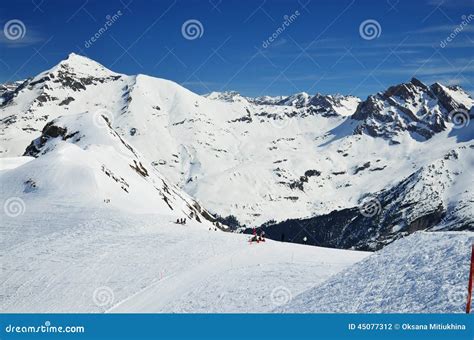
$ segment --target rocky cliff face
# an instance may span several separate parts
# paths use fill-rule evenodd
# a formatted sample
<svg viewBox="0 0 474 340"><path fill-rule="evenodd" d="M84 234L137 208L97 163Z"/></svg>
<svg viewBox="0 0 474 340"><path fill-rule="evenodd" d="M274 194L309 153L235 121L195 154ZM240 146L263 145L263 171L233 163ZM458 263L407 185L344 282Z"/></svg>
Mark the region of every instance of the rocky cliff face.
<svg viewBox="0 0 474 340"><path fill-rule="evenodd" d="M409 131L415 139L425 140L429 139L435 134L445 130L449 121L450 123L455 115L468 115L474 104L473 99L458 86L446 87L438 83L428 86L414 78L410 82L390 87L384 92L369 96L365 101L361 102L352 118L359 122L353 133L360 134L365 133L375 137L382 137L397 143L397 137L403 132Z"/></svg>

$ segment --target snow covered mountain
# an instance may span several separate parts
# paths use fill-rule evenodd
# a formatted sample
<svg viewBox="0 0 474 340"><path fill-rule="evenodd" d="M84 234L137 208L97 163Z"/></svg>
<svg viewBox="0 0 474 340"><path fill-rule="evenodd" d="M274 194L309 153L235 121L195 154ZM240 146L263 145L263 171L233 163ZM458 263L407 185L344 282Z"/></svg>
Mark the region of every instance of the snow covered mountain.
<svg viewBox="0 0 474 340"><path fill-rule="evenodd" d="M12 92L25 81L23 80L18 80L20 81L9 82L1 84L0 85L0 96L7 92Z"/></svg>
<svg viewBox="0 0 474 340"><path fill-rule="evenodd" d="M425 140L430 138L435 134L447 129L447 122L454 120L468 121L474 114L472 110L473 100L467 93L457 86L446 87L438 83L428 86L414 78L409 83L392 86L384 92L368 97L357 109L352 118L362 122L356 128L356 133L367 133L372 136L380 136L390 139L394 142L398 142L396 138L402 131L411 133L413 138Z"/></svg>
<svg viewBox="0 0 474 340"><path fill-rule="evenodd" d="M353 114L355 109L360 101L360 99L354 96L332 95L323 95L318 93L312 96L304 92L295 94L288 96L275 96L245 97L235 91L229 91L225 92L212 92L203 96L209 99L233 103L238 102L242 103L259 105L274 106L286 106L298 109L306 108L306 110L300 111L300 115L314 114L314 113L330 115L349 115Z"/></svg>
<svg viewBox="0 0 474 340"><path fill-rule="evenodd" d="M437 231L444 230L474 230L474 196L472 175L470 170L474 165L474 143L467 146L463 146L449 152L443 157L419 169L395 185L362 199L358 206L334 211L327 214L304 219L290 219L280 223L270 224L263 227L268 237L278 240L283 238L287 241L305 244L328 246L338 248L351 248L367 250L377 250L397 239L419 230ZM252 233L249 228L246 233Z"/></svg>
<svg viewBox="0 0 474 340"><path fill-rule="evenodd" d="M251 98L245 97L243 96L239 93L235 91L227 91L225 92L213 92L203 95L205 97L211 100L215 100L232 103L237 102L249 104L251 100Z"/></svg>
<svg viewBox="0 0 474 340"><path fill-rule="evenodd" d="M0 98L0 247L3 260L0 281L5 293L0 295L0 312L220 312L319 311L315 306L328 306L324 311L343 311L364 284L372 281L374 298L356 306L355 311L440 311L457 312L461 303L447 304L443 285L457 297L466 269L466 254L474 228L473 190L474 130L470 122L474 101L460 87L428 86L415 79L362 100L351 96L296 93L290 96L249 98L233 92L199 96L171 81L142 75L118 74L85 57L71 54L66 60L30 79L1 87ZM232 221L241 230L260 225L272 239L344 249L329 249L271 241L258 244L247 243L247 235L218 232L228 228L217 220ZM381 302L404 296L389 310ZM440 281L434 267L444 265ZM188 221L185 226L174 223L184 217ZM426 285L433 295L419 293ZM373 255L355 250L378 250ZM348 295L337 296L340 288Z"/></svg>
<svg viewBox="0 0 474 340"><path fill-rule="evenodd" d="M204 209L190 197L164 178L140 153L120 137L118 133L112 129L106 116L79 113L58 118L46 124L40 137L32 141L25 151L25 156L30 156L28 160L16 168L3 171L0 175L1 182L0 197L20 199L30 212L34 211L39 212L55 209L103 208L109 210L134 213L154 213L172 217L174 221L179 218L193 219L207 227L222 226Z"/></svg>
<svg viewBox="0 0 474 340"><path fill-rule="evenodd" d="M439 84L428 86L414 79L409 83L392 87L363 101L351 96L298 94L286 97L246 98L235 92L210 94L206 97L195 94L171 81L140 75L130 76L116 73L87 58L72 54L67 59L50 69L1 94L0 115L0 156L4 158L25 155L40 155L46 146L41 146L41 134L48 122L55 121L52 126L66 127L79 116L104 117L117 136L111 144L124 142L140 155L141 163L148 173L156 171L168 180L168 186L175 185L210 211L223 217L234 215L241 224L257 226L270 221L281 222L288 219L305 221L334 215L354 217L365 198L376 196L382 207L383 226L368 230L362 215L355 219L359 229L341 243L341 247L356 247L362 249L376 249L406 232L434 228L442 219L451 218L453 229L472 229L471 214L464 213L472 208L472 179L467 175L473 166L468 152L472 149L473 128L469 121L474 101L460 87L446 87ZM395 202L407 205L407 223L399 223ZM453 152L459 155L458 159L446 160L448 176L437 172L445 157ZM437 199L422 204L425 188L431 187L430 195L438 192ZM82 123L81 128L71 127L88 135L89 124ZM340 244L329 237L324 237L324 245ZM402 193L411 195L410 201L403 201ZM286 239L292 239L291 232L286 231ZM73 137L65 141L73 145Z"/></svg>

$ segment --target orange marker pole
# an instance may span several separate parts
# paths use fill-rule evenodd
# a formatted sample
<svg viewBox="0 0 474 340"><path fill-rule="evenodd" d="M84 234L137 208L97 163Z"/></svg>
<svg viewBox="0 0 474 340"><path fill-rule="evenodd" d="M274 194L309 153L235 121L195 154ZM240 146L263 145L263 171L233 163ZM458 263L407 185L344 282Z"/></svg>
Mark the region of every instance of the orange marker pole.
<svg viewBox="0 0 474 340"><path fill-rule="evenodd" d="M472 245L471 260L470 271L468 287L468 293L466 309L466 313L469 314L471 310L472 287L473 286L474 274L474 244Z"/></svg>

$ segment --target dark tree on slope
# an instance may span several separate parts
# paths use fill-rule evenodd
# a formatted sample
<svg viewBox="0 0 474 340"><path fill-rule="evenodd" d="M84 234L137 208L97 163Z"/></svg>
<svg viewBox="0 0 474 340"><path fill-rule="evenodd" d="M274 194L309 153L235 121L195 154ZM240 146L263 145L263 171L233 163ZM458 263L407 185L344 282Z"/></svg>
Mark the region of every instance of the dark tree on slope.
<svg viewBox="0 0 474 340"><path fill-rule="evenodd" d="M235 230L242 226L238 220L234 215L228 215L227 217L223 217L219 215L216 215L215 217L217 221L228 226L229 226L230 230Z"/></svg>

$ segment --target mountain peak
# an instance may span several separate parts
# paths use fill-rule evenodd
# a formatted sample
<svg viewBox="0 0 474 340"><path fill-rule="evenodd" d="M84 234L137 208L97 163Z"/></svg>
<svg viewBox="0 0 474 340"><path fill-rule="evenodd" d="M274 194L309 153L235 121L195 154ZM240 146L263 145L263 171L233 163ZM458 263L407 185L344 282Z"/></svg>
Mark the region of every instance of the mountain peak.
<svg viewBox="0 0 474 340"><path fill-rule="evenodd" d="M421 88L426 89L428 88L427 85L426 85L421 81L414 77L410 80L410 83L416 86Z"/></svg>
<svg viewBox="0 0 474 340"><path fill-rule="evenodd" d="M279 104L279 105L283 105L294 106L298 108L306 106L309 102L311 98L311 97L308 93L304 92L300 92L289 96L282 100Z"/></svg>
<svg viewBox="0 0 474 340"><path fill-rule="evenodd" d="M413 77L409 82L391 86L385 91L373 96L369 96L366 101L362 102L352 117L354 119L364 121L356 127L355 134L365 132L373 136L381 136L390 139L404 132L408 132L421 140L427 140L435 134L445 130L451 122L450 113L458 109L465 111L470 111L474 103L473 99L459 87L447 87L438 83L428 86Z"/></svg>
<svg viewBox="0 0 474 340"><path fill-rule="evenodd" d="M59 64L79 64L98 65L103 66L98 63L94 60L82 55L77 54L73 52L71 52L66 59L62 60Z"/></svg>
<svg viewBox="0 0 474 340"><path fill-rule="evenodd" d="M404 100L411 98L413 99L418 93L425 92L429 92L429 87L416 78L412 78L409 82L405 83L401 83L396 85L391 86L386 90L382 93L382 97L385 99L396 97L402 98Z"/></svg>
<svg viewBox="0 0 474 340"><path fill-rule="evenodd" d="M69 53L69 54L67 59L70 60L74 59L91 60L91 61L93 60L89 58L75 53L73 52Z"/></svg>
<svg viewBox="0 0 474 340"><path fill-rule="evenodd" d="M204 98L205 97L212 100L218 100L228 102L247 102L246 98L242 96L239 92L235 91L231 91L217 92L215 91L204 95Z"/></svg>
<svg viewBox="0 0 474 340"><path fill-rule="evenodd" d="M59 86L71 88L73 91L84 90L87 85L93 84L110 80L114 80L120 78L122 75L112 71L95 61L86 57L74 53L70 53L67 58L61 61L56 65L50 69L39 74L30 81L28 85L35 86L44 90L49 88L50 90ZM51 84L45 86L46 82L51 82Z"/></svg>
<svg viewBox="0 0 474 340"><path fill-rule="evenodd" d="M70 53L67 58L61 61L56 67L72 69L77 73L99 75L105 75L116 74L99 63L87 57L74 53Z"/></svg>

